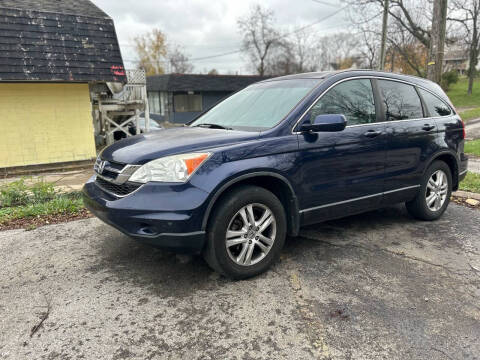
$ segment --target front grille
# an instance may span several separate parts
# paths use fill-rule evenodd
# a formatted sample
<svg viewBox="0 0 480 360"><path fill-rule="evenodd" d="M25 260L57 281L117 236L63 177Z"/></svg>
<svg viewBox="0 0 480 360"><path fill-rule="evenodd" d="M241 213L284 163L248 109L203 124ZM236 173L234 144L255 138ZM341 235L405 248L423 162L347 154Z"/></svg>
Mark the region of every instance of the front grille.
<svg viewBox="0 0 480 360"><path fill-rule="evenodd" d="M125 164L123 164L111 161L108 161L107 164L108 167L115 169L119 171L123 170L123 169L125 166Z"/></svg>
<svg viewBox="0 0 480 360"><path fill-rule="evenodd" d="M106 169L105 168L101 174L104 177L110 178L114 180L117 178L118 174L118 173L113 172Z"/></svg>
<svg viewBox="0 0 480 360"><path fill-rule="evenodd" d="M117 196L125 196L131 193L139 188L142 184L130 182L125 182L124 184L118 185L105 180L97 176L96 181L95 181L98 186L104 190Z"/></svg>

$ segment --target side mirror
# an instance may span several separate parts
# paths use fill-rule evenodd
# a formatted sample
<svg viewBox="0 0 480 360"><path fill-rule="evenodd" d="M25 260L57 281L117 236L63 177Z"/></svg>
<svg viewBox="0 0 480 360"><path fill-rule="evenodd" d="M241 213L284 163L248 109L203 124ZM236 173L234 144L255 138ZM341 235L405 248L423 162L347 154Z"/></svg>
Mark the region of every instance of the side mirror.
<svg viewBox="0 0 480 360"><path fill-rule="evenodd" d="M322 115L317 115L313 122L314 123L305 123L300 127L300 131L305 132L333 132L342 131L346 128L347 121L344 115L338 114L326 114Z"/></svg>

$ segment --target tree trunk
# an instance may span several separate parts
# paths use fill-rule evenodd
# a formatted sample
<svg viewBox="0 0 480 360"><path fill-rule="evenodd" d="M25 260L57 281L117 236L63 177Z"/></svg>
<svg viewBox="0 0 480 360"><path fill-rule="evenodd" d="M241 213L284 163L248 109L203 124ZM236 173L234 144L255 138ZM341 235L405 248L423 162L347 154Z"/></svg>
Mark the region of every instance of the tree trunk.
<svg viewBox="0 0 480 360"><path fill-rule="evenodd" d="M263 59L261 59L259 69L258 67L258 72L260 76L264 76L265 69L264 68L264 63Z"/></svg>
<svg viewBox="0 0 480 360"><path fill-rule="evenodd" d="M473 86L475 75L476 55L476 51L471 46L470 53L469 65L468 74L468 92L467 90L468 95L471 95L473 91Z"/></svg>
<svg viewBox="0 0 480 360"><path fill-rule="evenodd" d="M440 83L442 74L444 49L445 38L446 24L447 0L434 0L432 24L430 38L430 42L427 65L427 78L435 82Z"/></svg>
<svg viewBox="0 0 480 360"><path fill-rule="evenodd" d="M468 84L468 92L467 90L468 95L471 95L473 91L473 86L476 70L476 66L478 62L478 30L477 26L478 14L478 10L476 6L474 10L473 25L472 40L469 51L469 60L468 79L469 77Z"/></svg>
<svg viewBox="0 0 480 360"><path fill-rule="evenodd" d="M392 74L394 72L395 56L395 52L396 51L392 50L391 57L391 70Z"/></svg>
<svg viewBox="0 0 480 360"><path fill-rule="evenodd" d="M380 54L379 69L382 71L386 70L385 69L385 58L387 31L388 22L389 0L384 0L384 8L382 24L382 30L381 45Z"/></svg>

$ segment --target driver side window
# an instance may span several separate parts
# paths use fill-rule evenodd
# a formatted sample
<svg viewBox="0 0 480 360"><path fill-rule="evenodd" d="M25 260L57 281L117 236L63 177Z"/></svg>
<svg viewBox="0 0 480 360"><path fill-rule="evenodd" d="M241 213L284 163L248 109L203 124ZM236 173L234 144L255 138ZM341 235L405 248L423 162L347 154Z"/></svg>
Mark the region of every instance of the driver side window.
<svg viewBox="0 0 480 360"><path fill-rule="evenodd" d="M347 125L367 124L376 122L375 104L372 86L370 79L356 79L343 82L335 86L326 93L310 110L306 118L313 122L316 116L326 114L344 114L347 120Z"/></svg>

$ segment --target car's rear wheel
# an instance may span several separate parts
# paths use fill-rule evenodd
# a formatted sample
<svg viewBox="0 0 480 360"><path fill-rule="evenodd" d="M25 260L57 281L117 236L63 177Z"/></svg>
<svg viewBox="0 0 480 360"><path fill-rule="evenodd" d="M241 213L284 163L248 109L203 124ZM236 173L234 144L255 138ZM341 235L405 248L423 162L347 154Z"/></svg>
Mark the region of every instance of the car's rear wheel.
<svg viewBox="0 0 480 360"><path fill-rule="evenodd" d="M204 252L204 258L213 269L226 276L235 279L244 279L264 272L277 259L284 244L286 235L286 220L284 208L278 198L266 189L255 186L243 186L234 190L223 198L215 208L209 221L207 246Z"/></svg>
<svg viewBox="0 0 480 360"><path fill-rule="evenodd" d="M452 175L449 167L444 161L435 161L427 170L424 175L419 193L417 195L413 200L406 203L407 209L412 216L422 220L436 220L443 214L449 204L452 188Z"/></svg>

